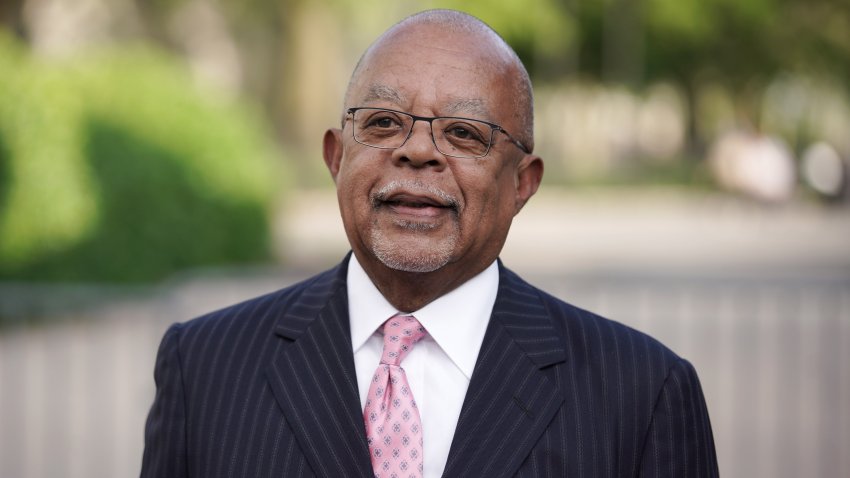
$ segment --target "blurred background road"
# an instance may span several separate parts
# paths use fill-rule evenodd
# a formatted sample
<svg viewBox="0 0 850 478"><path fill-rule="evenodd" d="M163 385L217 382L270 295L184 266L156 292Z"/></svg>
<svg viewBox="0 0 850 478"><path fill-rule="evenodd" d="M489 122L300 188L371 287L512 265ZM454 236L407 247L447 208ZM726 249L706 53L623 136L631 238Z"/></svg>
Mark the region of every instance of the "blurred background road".
<svg viewBox="0 0 850 478"><path fill-rule="evenodd" d="M505 261L522 270L555 274L610 271L636 274L675 273L691 275L759 276L847 275L850 271L850 212L846 209L827 209L810 204L795 204L773 207L715 193L696 193L680 188L571 190L544 186L515 220L502 256ZM328 250L343 250L347 245L334 192L303 191L293 197L285 220L279 223L278 234L282 237L280 254L289 258L291 264L309 265L326 258Z"/></svg>
<svg viewBox="0 0 850 478"><path fill-rule="evenodd" d="M431 7L460 8L481 17L505 37L527 65L535 86L536 150L546 161L545 185L516 219L501 259L531 282L568 301L650 333L694 363L700 375L713 423L722 477L850 477L850 101L850 3L831 0L501 0L443 0L408 2L337 0L7 0L0 3L0 478L136 476L141 462L144 421L154 393L152 371L158 342L168 325L288 285L337 263L348 252L332 186L319 153L323 130L338 123L344 87L360 52L385 28L412 12Z"/></svg>

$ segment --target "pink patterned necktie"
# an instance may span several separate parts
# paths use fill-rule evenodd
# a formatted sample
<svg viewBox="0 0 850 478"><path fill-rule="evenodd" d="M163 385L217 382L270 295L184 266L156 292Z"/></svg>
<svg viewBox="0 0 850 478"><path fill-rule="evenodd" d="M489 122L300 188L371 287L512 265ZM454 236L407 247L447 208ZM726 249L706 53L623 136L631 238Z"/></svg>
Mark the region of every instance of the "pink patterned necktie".
<svg viewBox="0 0 850 478"><path fill-rule="evenodd" d="M382 357L371 383L364 408L364 417L370 454L375 478L421 478L423 471L423 446L421 422L419 412L404 371L399 365L415 344L426 335L425 330L413 316L395 316L384 323L384 341Z"/></svg>

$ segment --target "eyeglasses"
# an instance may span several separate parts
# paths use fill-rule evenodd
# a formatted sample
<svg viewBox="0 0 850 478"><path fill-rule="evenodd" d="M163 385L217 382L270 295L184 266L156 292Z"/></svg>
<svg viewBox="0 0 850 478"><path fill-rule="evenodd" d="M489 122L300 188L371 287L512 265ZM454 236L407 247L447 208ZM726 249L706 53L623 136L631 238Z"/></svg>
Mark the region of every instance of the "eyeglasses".
<svg viewBox="0 0 850 478"><path fill-rule="evenodd" d="M413 126L416 121L425 121L430 124L432 141L440 153L446 156L461 158L479 158L487 155L492 145L495 132L500 131L508 137L512 143L526 153L531 153L522 143L515 139L499 125L479 120L459 117L425 117L388 109L365 107L356 107L346 110L352 121L354 140L361 144L380 149L395 149L404 145L411 135Z"/></svg>

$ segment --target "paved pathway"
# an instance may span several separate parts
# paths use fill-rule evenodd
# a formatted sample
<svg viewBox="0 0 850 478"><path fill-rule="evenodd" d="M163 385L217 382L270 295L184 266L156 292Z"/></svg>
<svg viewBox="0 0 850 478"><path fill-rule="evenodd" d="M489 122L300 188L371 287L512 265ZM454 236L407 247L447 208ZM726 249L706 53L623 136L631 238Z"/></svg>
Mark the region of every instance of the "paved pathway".
<svg viewBox="0 0 850 478"><path fill-rule="evenodd" d="M531 272L541 271L564 275L585 271L640 272L652 273L673 271L699 275L716 272L797 274L801 271L850 275L850 207L824 208L811 204L768 206L718 195L686 193L675 189L652 192L624 190L574 193L544 190L517 215L502 256L504 260L520 271ZM347 245L334 195L325 191L293 195L286 209L286 220L279 221L280 255L291 262L308 265L336 260Z"/></svg>

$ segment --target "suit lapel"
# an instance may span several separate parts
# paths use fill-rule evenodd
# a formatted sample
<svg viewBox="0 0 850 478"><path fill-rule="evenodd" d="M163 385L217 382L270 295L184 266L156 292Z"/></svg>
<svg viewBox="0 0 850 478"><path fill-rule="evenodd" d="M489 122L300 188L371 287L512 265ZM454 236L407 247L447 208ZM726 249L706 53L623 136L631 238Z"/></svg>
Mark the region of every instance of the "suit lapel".
<svg viewBox="0 0 850 478"><path fill-rule="evenodd" d="M499 292L459 419L443 476L513 476L564 401L563 394L547 376L546 368L564 361L565 351L537 291L500 264Z"/></svg>
<svg viewBox="0 0 850 478"><path fill-rule="evenodd" d="M342 265L322 275L304 287L296 301L279 321L275 332L285 343L266 372L273 392L313 470L320 476L372 476L359 399L350 338L346 283L347 259Z"/></svg>

